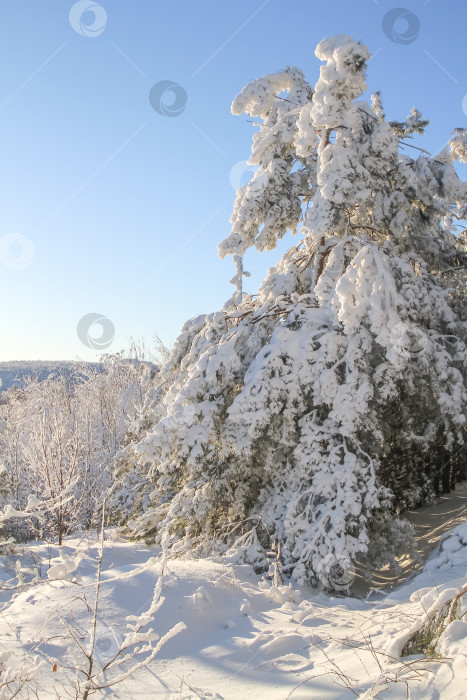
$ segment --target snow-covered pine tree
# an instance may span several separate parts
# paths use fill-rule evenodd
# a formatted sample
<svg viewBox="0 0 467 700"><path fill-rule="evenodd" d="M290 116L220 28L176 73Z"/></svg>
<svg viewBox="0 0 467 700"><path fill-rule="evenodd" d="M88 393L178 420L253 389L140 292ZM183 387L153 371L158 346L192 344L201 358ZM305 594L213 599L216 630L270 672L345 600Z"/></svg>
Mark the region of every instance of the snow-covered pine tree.
<svg viewBox="0 0 467 700"><path fill-rule="evenodd" d="M315 55L325 61L314 89L294 67L249 83L234 101L231 111L263 120L254 138L250 163L258 167L253 179L236 194L230 235L220 244L220 255L242 256L250 246L269 251L286 232L300 230L300 239L269 272L256 295L237 294L223 310L187 321L162 372L147 434L121 457L118 489L123 498L132 481L131 463L136 453L139 473L147 474L145 508L130 524L135 535L155 539L170 531L173 551L198 555L231 550L251 563L264 563L264 549L279 542L284 571L297 579L329 584L337 570L346 570L356 559L373 568L391 560L412 538L410 526L401 516L405 508L430 495L438 467L430 457L431 448L454 454L465 438L466 360L465 273L465 242L455 229L466 215L467 187L458 177L452 163L467 160L467 131L458 131L442 153L432 158L422 149L406 151L407 139L427 124L414 109L405 122L386 122L379 93L373 94L372 105L358 99L366 89L365 70L370 51L362 44L345 35L321 41Z"/></svg>

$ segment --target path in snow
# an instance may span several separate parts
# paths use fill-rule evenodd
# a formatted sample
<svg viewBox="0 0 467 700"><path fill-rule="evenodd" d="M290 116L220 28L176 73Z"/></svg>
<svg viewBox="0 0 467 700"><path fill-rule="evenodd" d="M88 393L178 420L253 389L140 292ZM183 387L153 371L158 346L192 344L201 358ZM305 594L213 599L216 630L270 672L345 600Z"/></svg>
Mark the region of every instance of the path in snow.
<svg viewBox="0 0 467 700"><path fill-rule="evenodd" d="M383 589L388 591L393 589L421 570L427 561L429 556L438 545L443 535L467 520L467 483L456 484L456 489L449 494L441 497L436 505L419 508L408 512L408 517L415 529L417 549L421 562L417 563L409 553L397 559L400 567L400 572L391 572L388 565L374 573L370 581L365 581L361 571L358 572L355 582L352 587L352 594L358 597L365 597L371 589Z"/></svg>

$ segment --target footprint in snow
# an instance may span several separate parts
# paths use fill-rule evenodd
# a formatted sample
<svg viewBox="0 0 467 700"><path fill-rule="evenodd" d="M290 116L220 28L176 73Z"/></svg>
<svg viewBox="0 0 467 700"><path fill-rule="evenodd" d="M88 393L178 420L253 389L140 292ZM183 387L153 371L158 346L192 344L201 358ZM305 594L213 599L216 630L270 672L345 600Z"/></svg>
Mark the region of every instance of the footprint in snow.
<svg viewBox="0 0 467 700"><path fill-rule="evenodd" d="M266 659L274 659L289 653L303 652L308 656L309 640L301 635L292 633L293 634L280 635L265 643L259 649L262 657Z"/></svg>
<svg viewBox="0 0 467 700"><path fill-rule="evenodd" d="M304 636L295 633L287 634L280 633L276 634L267 634L263 633L258 635L251 640L243 641L243 646L249 648L253 652L250 661L255 663L254 667L263 670L269 670L273 669L281 671L296 672L310 668L312 664L309 657L309 647L311 639L309 636Z"/></svg>
<svg viewBox="0 0 467 700"><path fill-rule="evenodd" d="M309 659L297 654L290 653L278 658L273 661L267 662L268 669L274 669L283 672L299 672L307 670L313 667L313 662ZM262 666L264 671L265 666Z"/></svg>
<svg viewBox="0 0 467 700"><path fill-rule="evenodd" d="M311 608L307 608L300 611L295 612L290 619L291 622L295 622L300 624L300 626L313 627L325 624L329 624L329 620L326 620L317 616L315 612Z"/></svg>
<svg viewBox="0 0 467 700"><path fill-rule="evenodd" d="M200 688L193 687L192 689L196 694L196 698L202 700L224 700L220 694L209 691L204 691ZM187 696L183 696L184 700L188 700L192 698L191 694Z"/></svg>

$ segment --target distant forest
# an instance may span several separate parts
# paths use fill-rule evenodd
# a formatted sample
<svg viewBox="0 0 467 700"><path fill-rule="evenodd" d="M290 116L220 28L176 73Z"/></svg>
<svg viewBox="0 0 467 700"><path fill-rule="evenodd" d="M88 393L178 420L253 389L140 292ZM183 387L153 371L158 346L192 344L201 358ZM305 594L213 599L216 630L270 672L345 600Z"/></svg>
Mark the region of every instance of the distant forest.
<svg viewBox="0 0 467 700"><path fill-rule="evenodd" d="M0 392L5 391L14 385L20 387L24 385L24 381L27 376L37 376L40 381L44 380L53 373L58 372L68 376L81 365L85 364L93 367L98 370L102 370L102 363L85 363L74 361L7 361L5 362L0 362L0 379L1 381Z"/></svg>

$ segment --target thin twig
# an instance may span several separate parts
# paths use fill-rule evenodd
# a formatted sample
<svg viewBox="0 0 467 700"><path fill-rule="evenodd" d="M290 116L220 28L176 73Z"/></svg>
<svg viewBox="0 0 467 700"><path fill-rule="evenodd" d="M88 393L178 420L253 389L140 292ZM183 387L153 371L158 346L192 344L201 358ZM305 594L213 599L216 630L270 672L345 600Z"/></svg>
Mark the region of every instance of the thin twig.
<svg viewBox="0 0 467 700"><path fill-rule="evenodd" d="M94 663L94 653L95 647L98 612L100 587L101 581L101 572L104 553L104 534L105 504L106 502L104 498L102 509L102 517L100 541L100 547L97 571L96 591L94 609L91 637L91 642L89 651L86 655L88 659L88 670L86 674L87 680L85 691L83 695L83 700L87 700L90 690L90 685Z"/></svg>

